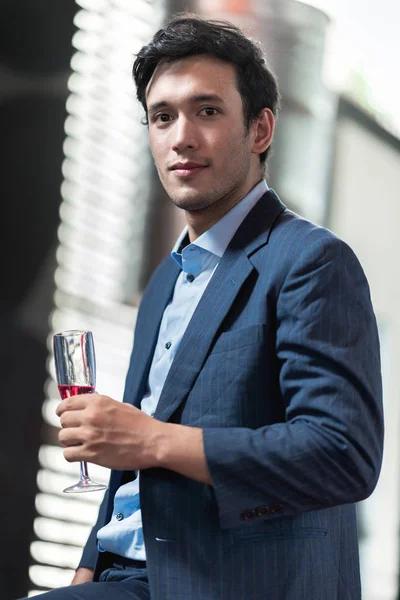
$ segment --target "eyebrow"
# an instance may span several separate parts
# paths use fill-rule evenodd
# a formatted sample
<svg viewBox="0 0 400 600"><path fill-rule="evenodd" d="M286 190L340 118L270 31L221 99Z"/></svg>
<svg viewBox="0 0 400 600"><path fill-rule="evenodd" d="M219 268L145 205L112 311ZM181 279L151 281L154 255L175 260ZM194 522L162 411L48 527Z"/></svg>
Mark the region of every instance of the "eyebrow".
<svg viewBox="0 0 400 600"><path fill-rule="evenodd" d="M199 94L193 96L189 98L189 102L195 103L204 102L212 102L223 103L224 99L216 94ZM167 108L170 104L166 101L160 101L152 104L148 107L148 112L152 112L151 113L163 108Z"/></svg>

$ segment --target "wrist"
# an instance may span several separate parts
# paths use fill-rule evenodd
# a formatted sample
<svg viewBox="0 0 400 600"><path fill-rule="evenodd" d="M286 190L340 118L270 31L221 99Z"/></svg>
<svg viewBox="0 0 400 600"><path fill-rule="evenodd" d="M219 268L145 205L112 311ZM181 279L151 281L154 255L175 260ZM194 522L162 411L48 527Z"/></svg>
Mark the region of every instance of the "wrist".
<svg viewBox="0 0 400 600"><path fill-rule="evenodd" d="M211 478L208 469L204 451L203 436L203 430L200 428L168 423L158 422L154 445L154 458L155 466L171 470L194 480L210 485L212 484Z"/></svg>
<svg viewBox="0 0 400 600"><path fill-rule="evenodd" d="M179 428L179 425L169 423L165 423L160 421L155 421L155 426L152 438L149 445L149 449L151 453L151 461L155 467L171 469L171 463L173 462L174 448L174 437L176 442L176 435L179 435L175 428Z"/></svg>

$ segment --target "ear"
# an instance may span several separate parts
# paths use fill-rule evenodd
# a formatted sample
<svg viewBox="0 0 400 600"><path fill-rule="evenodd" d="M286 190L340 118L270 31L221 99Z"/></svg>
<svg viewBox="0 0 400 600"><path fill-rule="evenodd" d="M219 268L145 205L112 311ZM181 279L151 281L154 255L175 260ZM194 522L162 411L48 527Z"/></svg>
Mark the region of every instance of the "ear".
<svg viewBox="0 0 400 600"><path fill-rule="evenodd" d="M275 119L272 112L268 107L262 110L260 115L253 125L254 131L254 141L251 149L252 153L260 155L271 145L274 133L275 125Z"/></svg>

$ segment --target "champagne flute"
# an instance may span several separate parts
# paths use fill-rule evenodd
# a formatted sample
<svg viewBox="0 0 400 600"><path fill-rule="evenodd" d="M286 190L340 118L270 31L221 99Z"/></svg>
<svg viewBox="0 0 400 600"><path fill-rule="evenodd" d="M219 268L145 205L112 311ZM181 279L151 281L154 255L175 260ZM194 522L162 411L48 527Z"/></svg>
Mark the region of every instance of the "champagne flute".
<svg viewBox="0 0 400 600"><path fill-rule="evenodd" d="M95 389L96 374L95 353L92 332L83 330L69 330L55 334L53 338L56 376L60 395L62 399L81 394L93 393ZM103 490L107 488L106 485L95 483L90 479L86 462L80 462L80 479L78 483L62 490L66 493L78 493Z"/></svg>

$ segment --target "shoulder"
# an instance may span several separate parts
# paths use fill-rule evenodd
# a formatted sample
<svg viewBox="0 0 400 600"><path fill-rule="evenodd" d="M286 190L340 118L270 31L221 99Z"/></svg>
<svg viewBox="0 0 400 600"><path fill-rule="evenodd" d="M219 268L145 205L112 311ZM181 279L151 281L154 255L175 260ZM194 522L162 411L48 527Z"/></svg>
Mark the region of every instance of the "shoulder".
<svg viewBox="0 0 400 600"><path fill-rule="evenodd" d="M302 295L305 302L308 306L312 299L330 296L335 297L339 294L342 302L345 297L347 302L354 302L361 305L370 304L370 291L368 282L361 263L351 247L344 241L327 228L319 226L286 210L277 226L275 243L271 234L271 250L276 242L279 249L279 237L283 236L286 240L285 249L280 249L281 263L280 284L278 288L283 297L294 294L297 303ZM277 250L273 250L273 254L277 257ZM279 227L282 227L279 235Z"/></svg>
<svg viewBox="0 0 400 600"><path fill-rule="evenodd" d="M364 287L366 279L363 269L357 257L349 245L330 230L299 216L286 208L276 219L270 233L267 243L259 248L251 257L251 261L259 273L268 280L272 277L273 285L277 293L289 283L290 287L295 288L311 281L316 284L318 280L321 286L329 283L343 281L359 283Z"/></svg>
<svg viewBox="0 0 400 600"><path fill-rule="evenodd" d="M318 240L339 240L339 238L330 230L325 227L316 224L306 219L286 208L279 216L275 222L273 230L271 233L271 241L277 241L282 235L289 241L294 244L304 243L305 241L312 242Z"/></svg>
<svg viewBox="0 0 400 600"><path fill-rule="evenodd" d="M283 256L292 262L298 259L307 257L311 260L328 260L347 257L348 259L357 260L354 252L348 244L333 232L327 228L316 224L306 219L287 209L280 214L275 223L269 239L269 250L284 252Z"/></svg>

